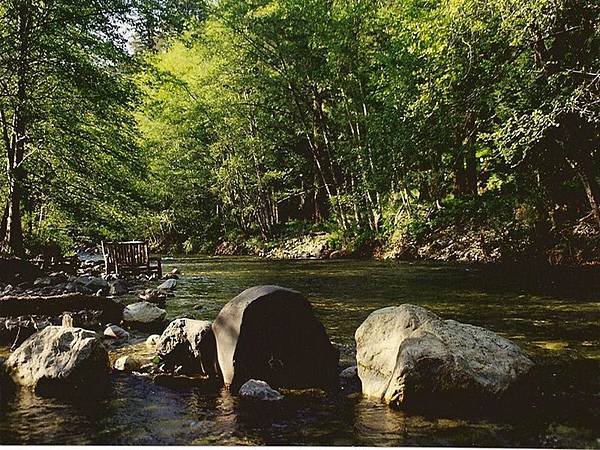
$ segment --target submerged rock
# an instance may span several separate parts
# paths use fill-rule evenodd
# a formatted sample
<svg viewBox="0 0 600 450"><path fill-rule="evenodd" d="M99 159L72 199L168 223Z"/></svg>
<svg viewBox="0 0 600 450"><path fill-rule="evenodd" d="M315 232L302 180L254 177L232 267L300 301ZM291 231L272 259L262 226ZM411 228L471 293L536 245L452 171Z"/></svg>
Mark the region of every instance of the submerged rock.
<svg viewBox="0 0 600 450"><path fill-rule="evenodd" d="M491 399L498 399L532 368L533 363L515 344L486 329L450 320L444 320L426 309L407 304L401 306L384 308L371 313L356 332L358 374L361 380L363 394L383 400L388 403L399 406L440 407L453 404L457 405Z"/></svg>
<svg viewBox="0 0 600 450"><path fill-rule="evenodd" d="M235 391L249 379L261 379L276 387L300 388L311 387L327 387L337 383L337 368L339 353L332 345L323 326L314 315L311 305L299 292L275 286L257 286L246 290L225 305L213 323L213 328L217 344L218 359L224 382Z"/></svg>
<svg viewBox="0 0 600 450"><path fill-rule="evenodd" d="M93 332L77 328L54 326L50 326L28 338L24 343L11 354L6 363L7 372L16 384L30 388L40 393L54 392L58 389L77 390L89 389L101 384L107 380L109 369L109 363L107 351Z"/></svg>
<svg viewBox="0 0 600 450"><path fill-rule="evenodd" d="M172 321L162 334L157 343L157 351L167 369L173 370L178 366L181 373L196 374L211 376L218 376L218 368L215 337L210 322L184 318Z"/></svg>
<svg viewBox="0 0 600 450"><path fill-rule="evenodd" d="M241 386L239 390L239 394L242 398L259 400L266 401L278 401L283 399L284 397L281 393L269 386L265 381L250 379Z"/></svg>

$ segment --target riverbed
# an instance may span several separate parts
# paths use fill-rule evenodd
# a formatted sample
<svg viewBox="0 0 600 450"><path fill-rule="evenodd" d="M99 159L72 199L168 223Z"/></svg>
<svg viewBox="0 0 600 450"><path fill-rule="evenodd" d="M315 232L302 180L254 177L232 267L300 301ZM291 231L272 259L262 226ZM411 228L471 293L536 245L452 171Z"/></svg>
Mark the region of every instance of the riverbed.
<svg viewBox="0 0 600 450"><path fill-rule="evenodd" d="M537 364L539 395L533 400L502 414L492 410L475 416L425 416L398 411L356 395L317 391L290 393L278 404L259 404L241 401L224 390L216 392L193 386L163 386L133 375L113 373L110 392L86 398L47 399L25 392L0 398L0 444L6 444L213 445L331 445L549 447L600 448L600 292L594 289L556 289L551 280L535 280L467 266L348 260L269 261L242 257L163 258L164 271L177 267L182 273L174 298L167 300L168 318L186 317L212 320L226 302L245 289L258 284L274 284L299 290L307 296L335 345L341 350L341 367L354 363L354 331L374 309L408 302L431 309L439 315L491 329L521 346ZM135 334L132 346L114 351L111 357L145 350L143 334ZM132 295L124 301L135 301Z"/></svg>

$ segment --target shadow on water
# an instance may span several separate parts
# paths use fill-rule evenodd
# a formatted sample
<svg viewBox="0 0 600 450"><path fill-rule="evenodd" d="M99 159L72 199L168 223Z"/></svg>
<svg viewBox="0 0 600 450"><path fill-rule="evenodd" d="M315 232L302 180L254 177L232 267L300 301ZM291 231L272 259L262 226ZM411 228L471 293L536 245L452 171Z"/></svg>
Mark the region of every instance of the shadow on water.
<svg viewBox="0 0 600 450"><path fill-rule="evenodd" d="M354 358L354 331L374 309L408 302L427 307L444 317L487 327L517 342L536 362L528 395L500 406L480 405L476 412L455 411L433 414L399 411L357 395L311 391L300 394L288 393L282 402L273 404L243 401L224 390L205 389L192 385L163 385L130 375L112 374L110 391L103 397L84 399L47 399L24 392L0 397L0 443L5 444L210 444L306 444L319 445L553 447L600 447L600 290L597 277L576 272L556 273L530 268L488 268L446 265L364 261L267 261L249 258L205 258L164 259L165 271L177 266L183 273L174 298L167 301L168 318L185 317L213 320L225 303L246 288L259 284L275 284L295 289L307 295L332 340L341 350L341 366L352 365ZM144 335L138 340L143 347Z"/></svg>

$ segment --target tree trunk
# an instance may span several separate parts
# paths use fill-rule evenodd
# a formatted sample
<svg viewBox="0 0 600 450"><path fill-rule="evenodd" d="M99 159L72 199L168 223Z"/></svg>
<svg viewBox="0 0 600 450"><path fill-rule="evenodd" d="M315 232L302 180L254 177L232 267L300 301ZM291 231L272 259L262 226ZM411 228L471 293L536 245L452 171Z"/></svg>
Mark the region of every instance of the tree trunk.
<svg viewBox="0 0 600 450"><path fill-rule="evenodd" d="M576 161L568 157L567 160L571 166L575 171L580 179L584 188L591 210L593 216L600 230L600 187L594 176L592 161L585 161L589 158L581 158L584 160Z"/></svg>

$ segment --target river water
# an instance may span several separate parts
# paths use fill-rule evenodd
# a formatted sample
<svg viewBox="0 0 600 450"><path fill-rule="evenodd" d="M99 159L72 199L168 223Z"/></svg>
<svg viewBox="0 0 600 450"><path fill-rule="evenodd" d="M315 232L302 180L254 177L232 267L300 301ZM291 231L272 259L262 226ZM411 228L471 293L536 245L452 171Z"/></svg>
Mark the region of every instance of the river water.
<svg viewBox="0 0 600 450"><path fill-rule="evenodd" d="M534 280L529 277L458 266L346 260L322 261L268 261L250 258L164 258L165 271L177 267L183 272L174 298L167 301L168 318L185 317L212 320L226 302L246 288L259 284L274 284L293 288L307 295L332 340L341 350L341 366L353 364L353 332L374 309L408 302L426 307L442 316L485 327L517 342L536 362L539 396L504 413L488 412L475 416L424 416L395 410L360 396L316 391L289 393L283 401L275 404L244 403L224 390L213 392L194 386L163 386L133 375L112 374L110 391L103 395L84 398L48 399L24 392L0 398L0 444L37 444L188 445L232 444L321 445L551 447L600 448L600 291L573 285L561 288L549 280ZM145 353L144 334L137 334L133 346L113 352L112 358L132 352Z"/></svg>

